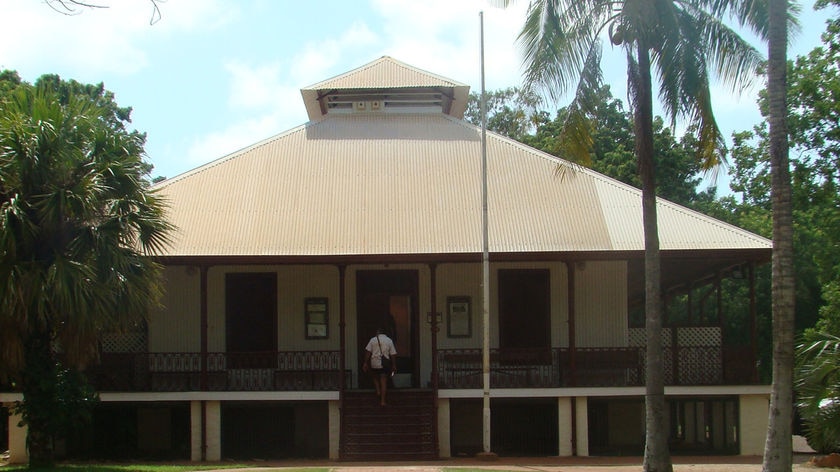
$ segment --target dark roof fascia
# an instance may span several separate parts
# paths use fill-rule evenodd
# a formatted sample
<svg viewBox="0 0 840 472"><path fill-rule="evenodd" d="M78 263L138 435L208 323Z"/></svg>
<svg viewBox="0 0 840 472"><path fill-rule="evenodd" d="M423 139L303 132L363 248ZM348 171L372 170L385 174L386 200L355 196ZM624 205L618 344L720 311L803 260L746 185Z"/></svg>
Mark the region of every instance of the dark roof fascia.
<svg viewBox="0 0 840 472"><path fill-rule="evenodd" d="M156 256L156 260L165 265L213 266L218 265L289 265L294 264L307 265L312 264L333 265L418 263L474 263L482 261L482 253L444 253L442 254L406 254L324 255L231 255L217 256L209 255L187 256ZM492 262L589 261L602 260L600 261L642 259L645 251L564 251L558 252L490 253L488 258ZM691 259L706 260L710 258L730 258L762 264L771 261L771 248L761 249L693 250L661 250L660 254L663 260L672 259Z"/></svg>

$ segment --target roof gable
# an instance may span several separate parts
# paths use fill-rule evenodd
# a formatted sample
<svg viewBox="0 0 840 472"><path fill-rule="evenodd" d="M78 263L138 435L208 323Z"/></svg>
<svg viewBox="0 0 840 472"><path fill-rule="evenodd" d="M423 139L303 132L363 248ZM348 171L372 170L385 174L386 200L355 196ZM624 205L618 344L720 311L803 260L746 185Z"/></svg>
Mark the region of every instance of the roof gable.
<svg viewBox="0 0 840 472"><path fill-rule="evenodd" d="M384 56L376 60L351 71L301 89L301 92L310 121L320 119L332 112L352 111L369 112L385 112L391 109L398 110L428 108L458 118L462 118L466 109L469 90L469 86L403 63L388 56Z"/></svg>

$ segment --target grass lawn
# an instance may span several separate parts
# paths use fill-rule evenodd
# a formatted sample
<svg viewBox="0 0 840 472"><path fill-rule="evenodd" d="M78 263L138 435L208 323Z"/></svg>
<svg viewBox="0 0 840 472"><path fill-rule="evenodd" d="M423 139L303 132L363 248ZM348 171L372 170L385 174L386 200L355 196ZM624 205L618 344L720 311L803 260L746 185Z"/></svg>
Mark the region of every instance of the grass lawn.
<svg viewBox="0 0 840 472"><path fill-rule="evenodd" d="M225 465L209 465L205 466L197 465L179 465L131 464L127 465L109 464L102 465L94 464L58 464L52 468L40 468L30 469L26 464L19 464L15 465L10 465L0 466L0 471L5 472L19 471L34 472L145 472L182 472L208 470L215 470L227 468L244 468L250 466L237 464ZM319 469L315 468L311 469L299 469L309 472L328 472L326 468Z"/></svg>
<svg viewBox="0 0 840 472"><path fill-rule="evenodd" d="M229 465L153 465L148 464L126 465L66 464L58 464L54 468L42 469L29 469L27 465L4 465L0 464L0 472L25 471L30 472L183 472L207 470L215 470L229 468L240 468L255 467L251 465L233 464ZM282 472L329 472L334 468L328 467L305 467L301 468L282 468ZM457 467L440 467L445 472L478 472L482 469ZM494 472L505 472L501 470Z"/></svg>

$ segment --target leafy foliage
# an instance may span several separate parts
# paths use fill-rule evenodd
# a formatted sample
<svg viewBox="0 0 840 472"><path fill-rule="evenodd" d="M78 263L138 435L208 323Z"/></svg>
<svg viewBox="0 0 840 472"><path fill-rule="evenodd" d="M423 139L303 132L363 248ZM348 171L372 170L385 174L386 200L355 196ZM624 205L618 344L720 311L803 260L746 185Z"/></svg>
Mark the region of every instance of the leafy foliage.
<svg viewBox="0 0 840 472"><path fill-rule="evenodd" d="M796 388L798 395L798 406L805 425L806 437L810 446L820 453L840 452L840 337L826 333L812 334L810 341L804 342L797 347L797 370Z"/></svg>
<svg viewBox="0 0 840 472"><path fill-rule="evenodd" d="M18 426L28 425L31 417L36 411L38 416L43 415L49 419L48 427L53 434L60 435L68 433L76 427L90 423L92 419L92 408L99 400L98 395L79 371L64 367L59 362L51 366L37 366L47 368L37 372L27 372L27 374L43 383L44 388L49 390L49 394L31 399L27 405L18 401L12 409L12 413L21 415L22 420Z"/></svg>

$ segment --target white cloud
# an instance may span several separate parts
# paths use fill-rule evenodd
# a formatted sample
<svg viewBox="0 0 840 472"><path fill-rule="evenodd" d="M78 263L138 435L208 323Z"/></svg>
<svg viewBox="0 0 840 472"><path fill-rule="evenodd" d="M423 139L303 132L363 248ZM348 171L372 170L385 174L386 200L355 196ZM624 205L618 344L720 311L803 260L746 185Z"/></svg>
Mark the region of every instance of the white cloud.
<svg viewBox="0 0 840 472"><path fill-rule="evenodd" d="M289 80L295 82L299 88L327 79L335 74L329 72L338 64L346 62L347 56L382 44L382 40L365 23L355 22L347 30L334 37L328 36L321 40L305 44L300 52L292 58L289 70ZM345 69L338 73L346 72Z"/></svg>
<svg viewBox="0 0 840 472"><path fill-rule="evenodd" d="M249 108L262 108L268 105L275 105L279 102L278 95L283 95L283 87L281 83L281 64L277 62L272 62L260 65L250 66L237 61L231 61L225 64L225 70L231 74L231 80L230 95L228 101L232 107Z"/></svg>
<svg viewBox="0 0 840 472"><path fill-rule="evenodd" d="M239 3L227 0L173 0L169 1L158 2L161 14L161 20L153 25L170 32L179 32L212 31L217 30L240 19L242 14Z"/></svg>
<svg viewBox="0 0 840 472"><path fill-rule="evenodd" d="M527 2L518 2L506 9L494 8L487 0L464 0L456 2L448 0L430 0L423 2L408 0L374 0L374 7L383 17L384 43L389 45L389 54L400 60L470 85L473 91L480 91L480 27L479 12L484 11L485 82L488 90L521 84L521 61L514 43L524 20Z"/></svg>
<svg viewBox="0 0 840 472"><path fill-rule="evenodd" d="M283 117L279 114L267 114L238 122L221 131L213 132L195 138L188 147L187 160L192 166L199 165L224 156L265 139L278 133L278 126Z"/></svg>
<svg viewBox="0 0 840 472"><path fill-rule="evenodd" d="M38 74L63 70L81 79L94 81L103 74L132 75L148 66L149 60L145 48L149 36L163 32L169 34L219 27L237 14L236 4L226 5L220 1L198 0L181 0L170 2L159 2L164 21L149 25L155 12L151 0L109 1L91 2L106 8L77 8L67 14L60 13L44 2L23 1L4 3L0 43L0 67Z"/></svg>
<svg viewBox="0 0 840 472"><path fill-rule="evenodd" d="M223 128L195 137L187 147L187 159L191 165L198 165L220 157L305 122L306 117L298 89L347 71L386 54L413 65L470 84L477 92L479 85L479 11L485 10L485 54L489 88L496 88L519 84L519 60L512 45L524 18L524 6L505 10L490 7L484 0L470 0L455 2L448 0L431 0L424 2L405 0L374 0L374 16L364 22L356 21L344 29L328 31L316 40L301 44L290 58L266 58L265 62L251 63L236 59L228 60L223 67L230 76L230 87L227 101L231 111L230 116L240 116Z"/></svg>
<svg viewBox="0 0 840 472"><path fill-rule="evenodd" d="M369 47L377 42L377 36L363 23L355 23L338 36L303 45L302 51L290 60L288 65L275 60L257 64L247 64L238 60L229 60L224 67L231 79L228 104L235 111L241 111L243 118L234 121L222 130L212 131L203 136L195 138L188 148L187 155L191 164L201 164L220 157L305 122L307 118L301 101L300 88L324 79L331 75L327 71L342 59L348 51Z"/></svg>

